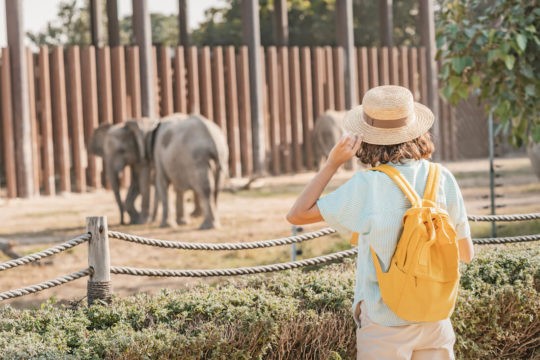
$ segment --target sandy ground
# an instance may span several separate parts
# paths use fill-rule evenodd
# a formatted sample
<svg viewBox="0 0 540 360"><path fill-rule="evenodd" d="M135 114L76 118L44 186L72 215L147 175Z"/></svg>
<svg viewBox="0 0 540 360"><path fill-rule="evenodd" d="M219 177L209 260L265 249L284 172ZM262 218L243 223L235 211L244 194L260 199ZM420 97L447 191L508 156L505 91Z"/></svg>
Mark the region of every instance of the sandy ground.
<svg viewBox="0 0 540 360"><path fill-rule="evenodd" d="M14 245L13 249L22 255L37 252L85 233L86 216L107 216L109 229L152 238L192 242L245 242L285 237L291 235L291 228L284 217L296 196L313 175L313 171L294 175L264 178L256 181L250 190L222 193L219 204L222 227L215 230L197 231L201 218L193 219L191 224L174 228L160 229L157 223L144 225L120 226L118 212L111 192L102 190L81 194L64 194L59 196L9 200L0 197L0 241L11 241ZM139 245L111 239L111 265L153 268L190 269L221 268L259 265L290 261L291 246L277 247L260 250L213 252L170 250ZM497 204L505 206L497 210L499 214L540 212L540 181L532 174L528 159L524 158L498 159L497 193L505 196L497 199ZM46 281L87 267L87 246L84 244L47 259L48 264L23 266L0 272L0 292ZM444 164L455 173L464 195L469 213L476 215L490 213L486 207L489 203L489 163L485 160L477 160ZM123 296L139 292L154 292L161 288L181 288L205 281L221 281L218 279L153 278L112 275L114 293ZM73 282L34 294L4 301L18 307L33 306L51 297L64 301L81 301L85 298L87 277ZM304 251L302 257L306 258L347 248L347 240L334 235L311 241L302 247ZM335 188L351 176L352 171L340 171L332 181L329 189ZM231 179L231 185L236 186L245 183L247 179ZM320 229L324 224L306 226L305 231ZM10 259L0 253L0 263ZM188 212L192 207L192 202L188 202Z"/></svg>

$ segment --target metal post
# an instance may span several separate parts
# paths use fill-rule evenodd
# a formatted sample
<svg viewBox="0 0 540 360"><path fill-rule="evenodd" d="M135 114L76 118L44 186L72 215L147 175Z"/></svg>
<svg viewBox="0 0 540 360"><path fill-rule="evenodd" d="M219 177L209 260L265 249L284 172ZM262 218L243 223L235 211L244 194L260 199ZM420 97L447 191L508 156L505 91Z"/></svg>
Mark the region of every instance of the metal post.
<svg viewBox="0 0 540 360"><path fill-rule="evenodd" d="M302 251L297 249L296 243L293 243L291 249L291 261L295 261L296 260L296 256L301 254L303 252ZM292 228L292 235L295 236L302 232L303 232L303 228L299 226L293 225Z"/></svg>
<svg viewBox="0 0 540 360"><path fill-rule="evenodd" d="M489 152L489 161L490 183L490 201L491 215L495 215L496 211L495 196L496 198L495 189L495 180L494 157L494 143L493 114L493 110L490 110L488 117L488 130ZM491 225L491 236L496 238L496 222L492 220Z"/></svg>
<svg viewBox="0 0 540 360"><path fill-rule="evenodd" d="M186 49L190 44L190 37L188 19L188 0L179 0L178 5L179 9L178 16L178 23L179 27L178 28L180 33L179 36L179 45L184 47Z"/></svg>
<svg viewBox="0 0 540 360"><path fill-rule="evenodd" d="M266 172L265 165L265 156L266 152L265 143L265 131L264 124L263 101L262 67L260 33L259 10L258 0L242 0L242 11L243 39L248 48L250 88L251 118L252 124L253 166L255 174L261 175Z"/></svg>
<svg viewBox="0 0 540 360"><path fill-rule="evenodd" d="M93 271L87 284L87 295L88 305L92 305L95 300L101 300L109 303L111 299L110 259L107 218L103 216L97 217L87 217L87 232L91 233L91 238L89 242L88 261L88 265Z"/></svg>
<svg viewBox="0 0 540 360"><path fill-rule="evenodd" d="M357 89L356 81L357 77L356 72L356 51L354 45L353 18L353 7L352 0L337 0L336 5L336 14L337 44L342 47L343 47L345 56L344 61L345 74L344 78L345 86L345 105L348 110L358 103L356 88Z"/></svg>

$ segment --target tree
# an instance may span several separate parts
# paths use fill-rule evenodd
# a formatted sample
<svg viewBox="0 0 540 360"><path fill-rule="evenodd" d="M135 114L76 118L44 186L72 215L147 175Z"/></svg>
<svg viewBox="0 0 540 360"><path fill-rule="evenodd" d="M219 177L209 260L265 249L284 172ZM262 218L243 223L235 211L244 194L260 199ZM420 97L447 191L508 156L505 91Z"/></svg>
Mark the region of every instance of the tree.
<svg viewBox="0 0 540 360"><path fill-rule="evenodd" d="M288 0L289 44L298 46L336 45L335 6L335 0ZM193 42L198 45L242 45L241 0L226 0L224 5L208 9L205 13L206 18L193 33ZM379 46L378 2L374 0L356 0L353 2L355 43L359 46ZM394 33L395 43L399 45L417 45L416 26L418 10L416 0L394 1ZM261 42L263 46L274 45L273 32L274 0L259 0L260 14Z"/></svg>
<svg viewBox="0 0 540 360"><path fill-rule="evenodd" d="M540 103L537 98L540 93L540 39L538 35L540 24L540 9L537 5L537 0L452 0L446 2L440 14L437 37L438 47L438 58L442 61L441 77L443 86L442 93L453 104L474 94L482 101L498 120L500 130L509 137L512 144L519 147L531 138L536 143L540 143Z"/></svg>
<svg viewBox="0 0 540 360"><path fill-rule="evenodd" d="M43 45L87 45L91 43L90 25L90 21L88 8L88 4L81 5L78 0L64 0L58 4L57 18L47 23L45 30L40 32L27 32L27 36L36 46Z"/></svg>

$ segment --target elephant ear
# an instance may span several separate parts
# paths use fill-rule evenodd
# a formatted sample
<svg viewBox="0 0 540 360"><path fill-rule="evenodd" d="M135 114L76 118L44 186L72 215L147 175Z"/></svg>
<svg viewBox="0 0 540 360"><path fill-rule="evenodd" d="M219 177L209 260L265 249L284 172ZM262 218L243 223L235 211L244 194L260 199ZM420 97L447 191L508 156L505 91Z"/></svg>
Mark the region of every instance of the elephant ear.
<svg viewBox="0 0 540 360"><path fill-rule="evenodd" d="M88 144L88 151L92 154L97 156L104 157L104 143L106 135L112 124L108 123L104 123L95 128Z"/></svg>
<svg viewBox="0 0 540 360"><path fill-rule="evenodd" d="M139 154L139 156L142 162L146 162L150 160L150 155L147 151L145 142L145 138L146 134L150 133L156 128L159 121L156 119L144 118L140 120L128 120L125 125L127 129L131 131L136 141Z"/></svg>

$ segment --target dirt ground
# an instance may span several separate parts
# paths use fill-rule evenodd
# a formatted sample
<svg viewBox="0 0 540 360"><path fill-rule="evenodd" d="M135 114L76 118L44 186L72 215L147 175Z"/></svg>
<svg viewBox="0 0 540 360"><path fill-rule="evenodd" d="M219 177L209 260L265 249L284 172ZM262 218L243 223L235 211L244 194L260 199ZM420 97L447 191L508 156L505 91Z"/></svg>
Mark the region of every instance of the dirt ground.
<svg viewBox="0 0 540 360"><path fill-rule="evenodd" d="M10 200L0 197L0 241L11 241L15 251L22 255L37 252L85 233L85 219L89 216L107 216L109 229L152 238L191 242L243 242L264 240L291 236L291 227L284 218L295 197L312 176L313 171L295 175L263 178L254 182L249 190L222 193L219 204L222 227L216 230L202 231L196 230L202 219L193 219L191 224L174 228L160 229L157 223L144 225L120 226L118 212L111 191L101 190L80 194L71 193L53 197L43 197ZM200 269L251 266L291 261L291 246L276 247L259 250L214 252L174 250L150 247L111 239L111 265L116 266L179 269ZM497 159L498 184L497 193L504 196L497 199L497 204L505 206L496 211L501 214L540 212L540 182L532 173L528 158ZM87 244L82 245L46 259L42 265L27 265L3 271L0 276L0 292L35 284L86 268L87 264ZM489 165L486 159L445 164L456 175L466 201L469 214L477 215L490 213L486 207L489 203ZM154 292L161 288L181 288L202 282L223 281L218 279L154 278L112 275L113 292L120 296L142 292ZM81 301L85 298L87 277L73 282L34 294L2 302L18 307L34 306L51 297L64 301ZM337 234L314 240L301 246L304 253L299 258L307 258L348 248L348 241ZM352 171L340 171L331 182L329 189L335 188L351 176ZM308 226L303 231L318 230L326 225L322 223ZM241 186L247 179L231 179L231 186ZM0 252L0 263L11 259ZM192 207L191 201L188 205L188 212Z"/></svg>

